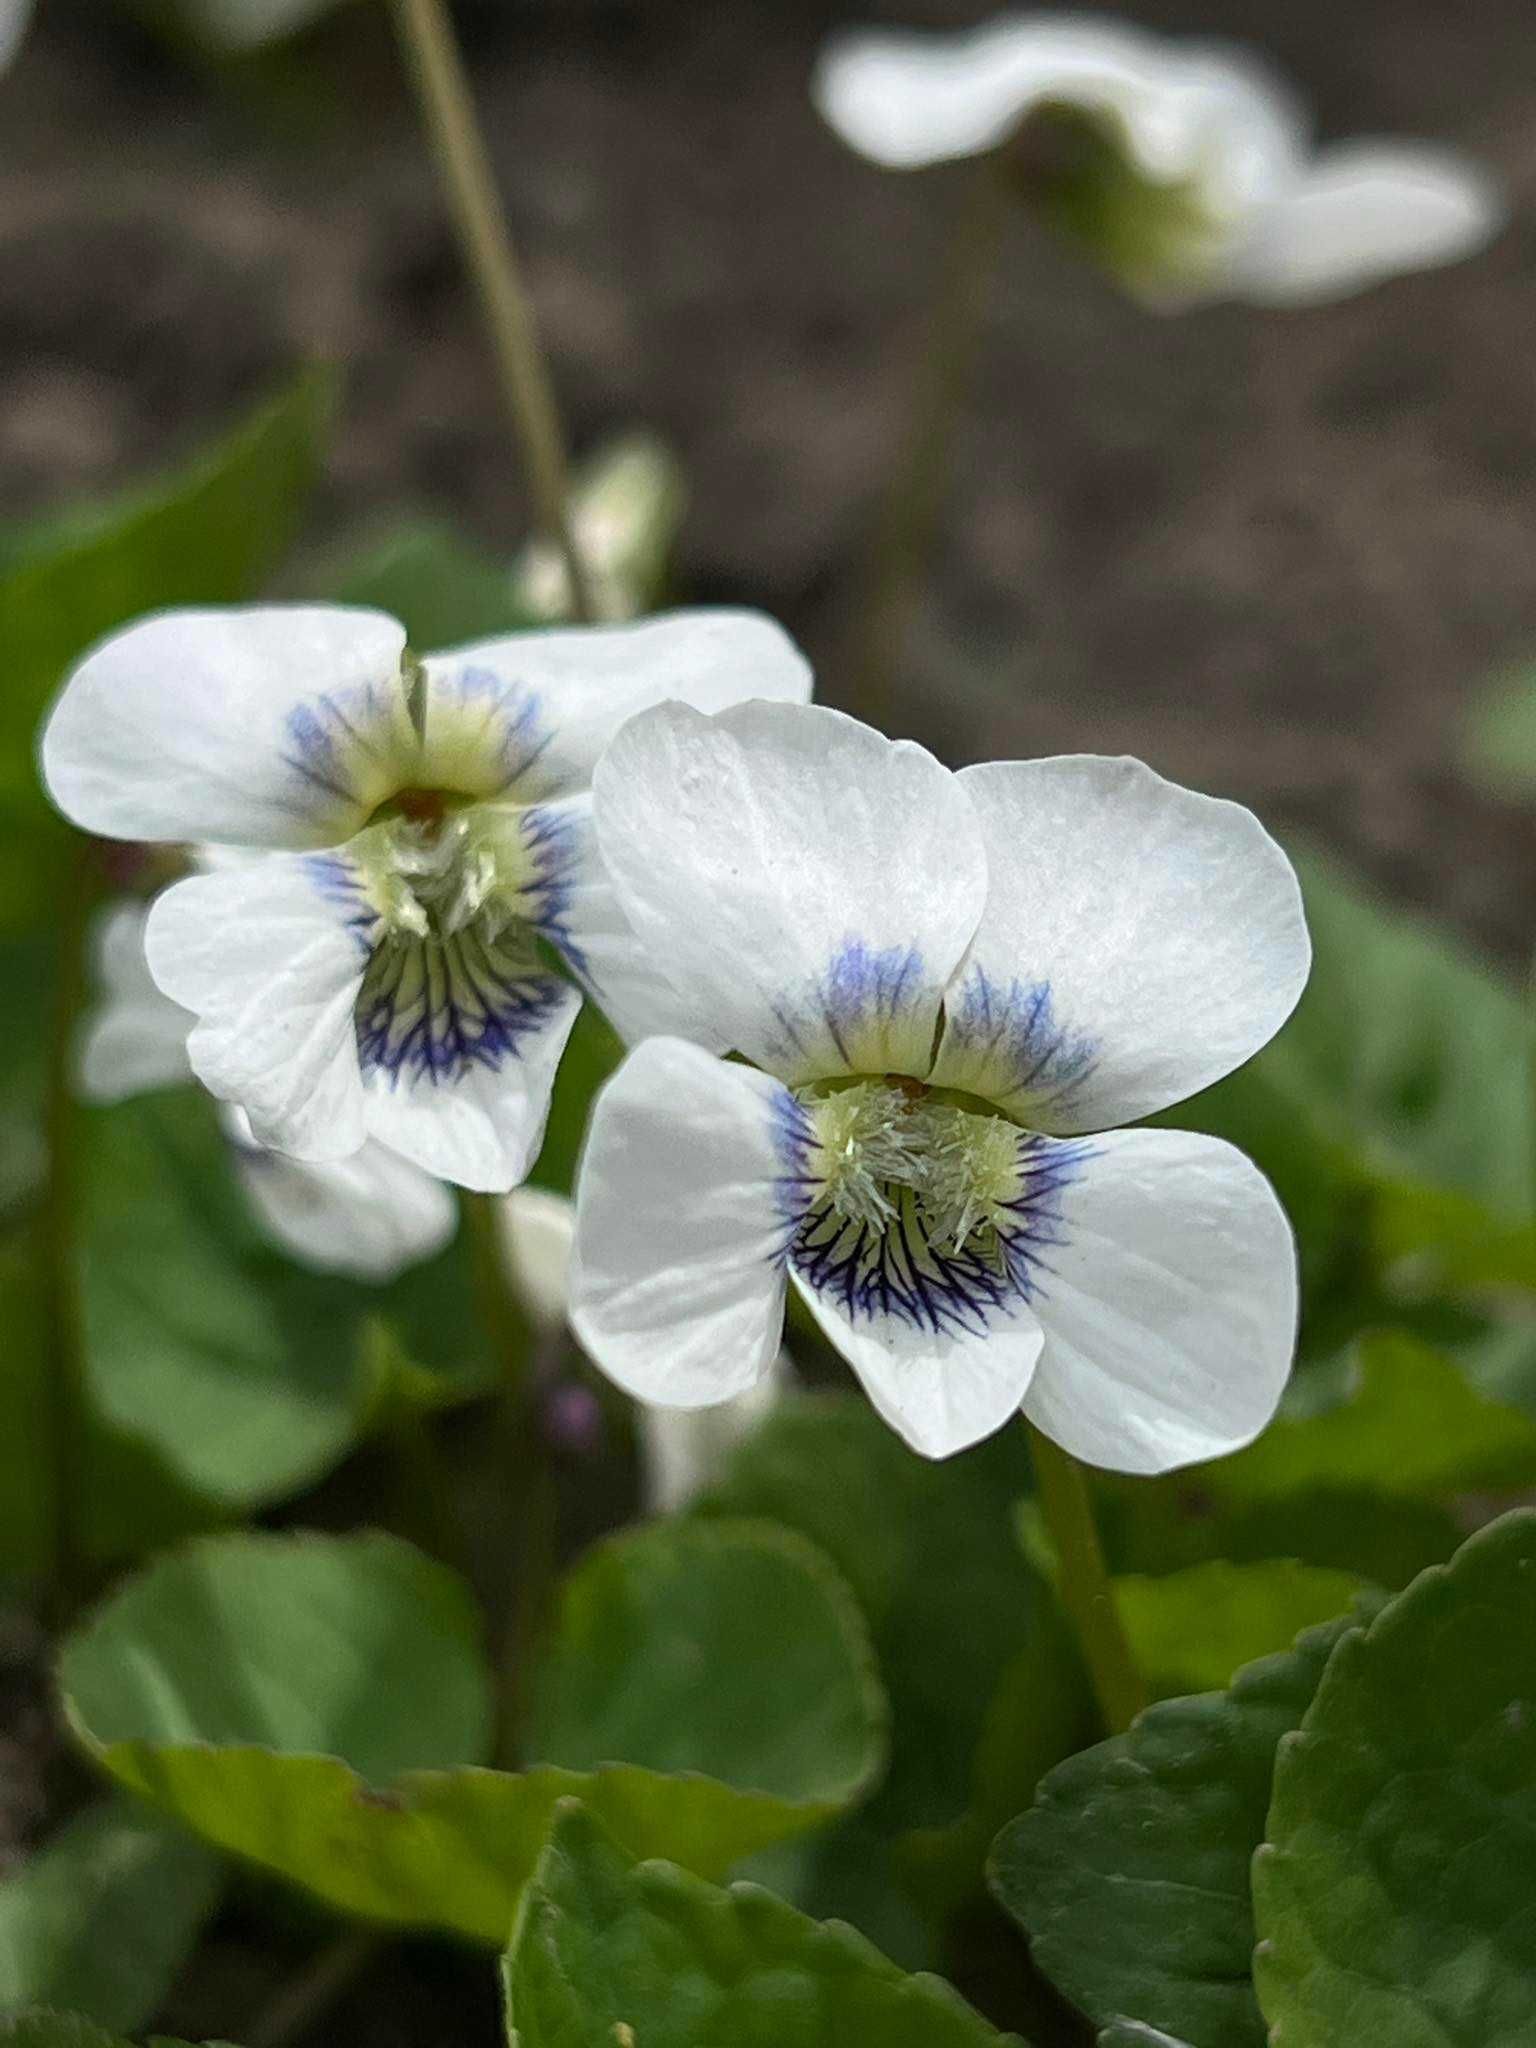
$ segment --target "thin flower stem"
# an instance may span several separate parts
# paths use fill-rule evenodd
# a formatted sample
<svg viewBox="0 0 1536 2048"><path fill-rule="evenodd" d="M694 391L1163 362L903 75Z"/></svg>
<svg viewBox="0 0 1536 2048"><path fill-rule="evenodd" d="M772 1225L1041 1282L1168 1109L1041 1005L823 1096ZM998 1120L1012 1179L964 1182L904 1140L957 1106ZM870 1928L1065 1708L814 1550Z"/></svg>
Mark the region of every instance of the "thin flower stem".
<svg viewBox="0 0 1536 2048"><path fill-rule="evenodd" d="M988 158L972 170L972 187L945 252L942 271L930 307L928 334L918 365L901 451L876 518L847 668L852 708L861 717L878 719L888 702L937 527L949 476L951 443L969 385L1006 217L1008 190L998 163Z"/></svg>
<svg viewBox="0 0 1536 2048"><path fill-rule="evenodd" d="M514 1573L511 1603L497 1648L500 1684L496 1761L505 1769L523 1764L529 1676L544 1629L558 1557L558 1501L544 1433L540 1425L536 1335L517 1295L508 1260L497 1198L462 1191L462 1214L470 1240L484 1322L503 1368L503 1390L499 1406L501 1454L512 1495Z"/></svg>
<svg viewBox="0 0 1536 2048"><path fill-rule="evenodd" d="M1122 1733L1149 1702L1146 1688L1123 1632L1094 1517L1086 1472L1072 1456L1027 1423L1041 1509L1057 1558L1060 1598L1077 1637L1104 1723L1111 1733Z"/></svg>
<svg viewBox="0 0 1536 2048"><path fill-rule="evenodd" d="M48 1167L40 1220L44 1282L47 1294L51 1352L46 1395L50 1440L52 1528L50 1587L56 1623L66 1623L85 1590L79 1519L83 1494L84 1370L76 1252L78 1185L77 1112L73 1065L87 984L88 925L97 887L95 849L89 840L77 836L61 899L53 1016L47 1068L45 1108Z"/></svg>
<svg viewBox="0 0 1536 2048"><path fill-rule="evenodd" d="M562 557L575 616L588 624L595 618L591 582L570 525L567 452L552 384L540 343L532 303L522 277L445 0L392 0L399 34L465 261L476 282L496 357L503 396L526 463L540 528Z"/></svg>
<svg viewBox="0 0 1536 2048"><path fill-rule="evenodd" d="M289 2048L289 2044L303 2039L380 1953L384 1945L381 1937L373 1932L359 1931L342 1934L317 1952L309 1964L278 1991L271 2001L242 2031L249 2048Z"/></svg>

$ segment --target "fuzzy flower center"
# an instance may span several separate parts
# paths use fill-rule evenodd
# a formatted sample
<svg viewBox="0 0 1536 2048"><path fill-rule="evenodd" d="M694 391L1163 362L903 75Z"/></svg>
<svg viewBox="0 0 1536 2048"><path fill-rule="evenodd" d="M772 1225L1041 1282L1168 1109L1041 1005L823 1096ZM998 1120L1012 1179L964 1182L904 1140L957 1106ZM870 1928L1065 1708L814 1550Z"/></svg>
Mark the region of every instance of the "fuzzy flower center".
<svg viewBox="0 0 1536 2048"><path fill-rule="evenodd" d="M533 864L520 834L516 807L505 805L466 805L439 792L409 790L396 799L391 815L361 834L353 850L387 932L394 937L443 942L476 925L485 939L495 940L520 917L524 896L534 880Z"/></svg>
<svg viewBox="0 0 1536 2048"><path fill-rule="evenodd" d="M368 959L354 1013L362 1069L397 1079L455 1082L474 1068L497 1069L540 1022L559 996L561 984L539 951L540 933L558 925L561 847L540 828L538 811L504 803L472 803L450 793L411 789L392 799L347 849Z"/></svg>
<svg viewBox="0 0 1536 2048"><path fill-rule="evenodd" d="M979 1099L890 1073L794 1090L796 1115L785 1124L785 1206L794 1223L787 1256L804 1283L856 1321L894 1320L936 1336L984 1333L1033 1300L1061 1230L1063 1192L1079 1169L1082 1147L1043 1140Z"/></svg>
<svg viewBox="0 0 1536 2048"><path fill-rule="evenodd" d="M937 1253L986 1252L1019 1191L1021 1130L1001 1114L957 1104L916 1082L890 1077L858 1081L808 1101L817 1140L811 1169L822 1183L824 1206L843 1222L878 1232L908 1208L929 1247Z"/></svg>

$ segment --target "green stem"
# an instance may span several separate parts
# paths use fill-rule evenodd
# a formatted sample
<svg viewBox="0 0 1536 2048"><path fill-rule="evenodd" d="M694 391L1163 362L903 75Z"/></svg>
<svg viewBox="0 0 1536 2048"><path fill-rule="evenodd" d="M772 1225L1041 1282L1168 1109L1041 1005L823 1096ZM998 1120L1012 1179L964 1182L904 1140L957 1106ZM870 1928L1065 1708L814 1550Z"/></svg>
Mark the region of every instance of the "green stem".
<svg viewBox="0 0 1536 2048"><path fill-rule="evenodd" d="M476 281L496 358L504 400L526 462L539 525L562 557L575 617L589 624L595 616L590 579L573 534L569 514L568 464L562 427L529 293L522 277L445 0L392 0L399 34L465 262Z"/></svg>
<svg viewBox="0 0 1536 2048"><path fill-rule="evenodd" d="M544 1628L558 1560L558 1499L540 1419L536 1335L518 1297L509 1264L497 1198L463 1191L460 1205L470 1241L484 1321L503 1367L503 1390L498 1412L501 1455L512 1495L514 1566L512 1599L496 1650L500 1680L496 1760L505 1769L523 1764L529 1679Z"/></svg>
<svg viewBox="0 0 1536 2048"><path fill-rule="evenodd" d="M928 333L918 365L900 456L886 487L871 543L851 646L848 673L851 706L860 717L875 718L887 707L949 479L951 444L970 380L1007 210L1008 190L997 164L989 158L974 168L972 189L945 252L943 267L931 304Z"/></svg>
<svg viewBox="0 0 1536 2048"><path fill-rule="evenodd" d="M249 2048L287 2048L287 2044L305 2037L379 1954L384 1944L380 1935L361 1931L341 1935L318 1952L307 1967L280 1989L267 2007L246 2025L242 2035Z"/></svg>
<svg viewBox="0 0 1536 2048"><path fill-rule="evenodd" d="M46 1083L45 1114L48 1166L40 1218L42 1264L48 1307L51 1361L47 1391L52 1503L51 1591L55 1620L61 1625L69 1619L85 1589L85 1568L79 1545L85 1388L77 1261L78 1148L74 1072L80 1018L87 992L88 924L98 885L94 845L78 837L61 900L53 1017Z"/></svg>
<svg viewBox="0 0 1536 2048"><path fill-rule="evenodd" d="M1096 1526L1086 1472L1072 1456L1027 1423L1041 1509L1057 1557L1059 1594L1078 1641L1104 1722L1110 1733L1121 1733L1149 1702L1146 1688L1123 1631Z"/></svg>

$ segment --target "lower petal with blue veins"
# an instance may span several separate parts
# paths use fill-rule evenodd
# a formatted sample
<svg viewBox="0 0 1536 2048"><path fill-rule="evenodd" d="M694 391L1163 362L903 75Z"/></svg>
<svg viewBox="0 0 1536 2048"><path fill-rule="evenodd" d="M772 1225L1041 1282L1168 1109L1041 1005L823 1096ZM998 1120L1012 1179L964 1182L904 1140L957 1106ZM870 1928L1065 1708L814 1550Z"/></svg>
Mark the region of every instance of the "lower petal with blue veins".
<svg viewBox="0 0 1536 2048"><path fill-rule="evenodd" d="M784 1169L775 1189L785 1224L784 1255L800 1282L856 1326L892 1323L936 1337L983 1336L1034 1306L1049 1287L1052 1255L1064 1243L1062 1197L1092 1153L1091 1145L1058 1143L1019 1129L1003 1117L936 1099L920 1084L885 1078L859 1081L829 1094L786 1096L775 1122L775 1141Z"/></svg>
<svg viewBox="0 0 1536 2048"><path fill-rule="evenodd" d="M523 1041L538 1034L567 998L567 984L544 968L515 929L504 941L486 940L474 926L448 938L389 934L372 954L356 1007L358 1053L363 1079L450 1087L476 1068L494 1073L518 1058Z"/></svg>

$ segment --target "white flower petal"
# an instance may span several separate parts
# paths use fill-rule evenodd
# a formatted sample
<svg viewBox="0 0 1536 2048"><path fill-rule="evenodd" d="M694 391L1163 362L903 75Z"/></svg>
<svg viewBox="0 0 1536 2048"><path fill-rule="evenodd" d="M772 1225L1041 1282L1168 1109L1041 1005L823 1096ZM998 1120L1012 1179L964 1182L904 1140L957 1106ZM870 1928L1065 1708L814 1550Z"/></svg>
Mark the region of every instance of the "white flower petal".
<svg viewBox="0 0 1536 2048"><path fill-rule="evenodd" d="M1473 164L1451 151L1426 145L1357 141L1322 150L1295 190L1272 207L1234 270L1233 287L1242 296L1268 306L1324 303L1396 274L1446 264L1475 252L1490 240L1503 223L1505 208L1494 182Z"/></svg>
<svg viewBox="0 0 1536 2048"><path fill-rule="evenodd" d="M792 1099L770 1078L676 1039L656 1038L635 1049L596 1099L577 1195L576 1251L571 1274L572 1326L588 1354L609 1377L637 1398L676 1407L706 1407L747 1391L766 1373L778 1349L783 1320L785 1243L793 1219L784 1182L796 1169L781 1128Z"/></svg>
<svg viewBox="0 0 1536 2048"><path fill-rule="evenodd" d="M735 1448L758 1428L781 1398L794 1376L786 1355L781 1350L769 1371L753 1387L718 1405L702 1409L682 1410L641 1403L637 1413L642 1495L646 1511L654 1516L681 1512L722 1475Z"/></svg>
<svg viewBox="0 0 1536 2048"><path fill-rule="evenodd" d="M1065 15L1009 15L960 34L861 31L832 39L819 62L812 93L824 118L851 147L888 168L909 168L987 152L1006 142L1031 110L1049 101L1107 118L1141 177L1165 185L1198 178L1224 208L1273 187L1299 149L1300 119L1280 85L1244 52L1219 46L1163 41L1124 25Z"/></svg>
<svg viewBox="0 0 1536 2048"><path fill-rule="evenodd" d="M375 785L379 750L398 736L403 707L398 674L406 636L398 622L376 611L322 606L170 611L141 621L103 642L72 672L55 706L42 739L43 774L55 802L75 823L104 836L128 840L199 841L268 847L319 848L356 831L382 797Z"/></svg>
<svg viewBox="0 0 1536 2048"><path fill-rule="evenodd" d="M556 1072L581 1004L580 992L551 974L530 977L519 990L522 1013L510 1044L484 1058L474 1057L445 1068L433 1062L370 1068L363 1078L368 1132L430 1173L470 1189L502 1195L524 1180L542 1144Z"/></svg>
<svg viewBox="0 0 1536 2048"><path fill-rule="evenodd" d="M151 973L165 994L197 1017L187 1047L193 1069L214 1094L247 1110L257 1141L311 1161L341 1160L356 1152L368 1136L353 1011L367 959L348 902L325 884L334 860L273 853L258 861L188 878L164 893L152 907L145 939Z"/></svg>
<svg viewBox="0 0 1536 2048"><path fill-rule="evenodd" d="M431 657L426 751L430 762L454 742L435 731L433 701L452 702L454 678L479 679L479 698L518 709L521 754L507 780L524 801L586 790L595 764L612 735L634 714L660 702L679 701L707 713L752 698L802 703L810 698L813 677L803 656L778 624L757 611L688 609L617 627L551 629L478 642Z"/></svg>
<svg viewBox="0 0 1536 2048"><path fill-rule="evenodd" d="M457 1207L448 1188L378 1142L370 1142L348 1160L318 1165L304 1163L239 1139L243 1113L228 1105L239 1178L265 1229L294 1259L312 1269L376 1283L388 1281L408 1267L437 1254L452 1240L457 1224Z"/></svg>
<svg viewBox="0 0 1536 2048"><path fill-rule="evenodd" d="M984 1330L958 1328L937 1332L889 1314L850 1316L843 1303L810 1287L795 1273L795 1284L830 1342L851 1365L879 1414L916 1452L933 1459L945 1458L991 1435L1021 1409L1044 1341L1034 1310L1021 1299L1006 1315L997 1314Z"/></svg>
<svg viewBox="0 0 1536 2048"><path fill-rule="evenodd" d="M79 1086L86 1099L103 1103L117 1102L144 1092L192 1081L186 1041L196 1018L160 991L150 972L144 946L149 906L126 900L109 907L98 921L94 935L95 962L101 986L100 1000L89 1015L80 1053Z"/></svg>
<svg viewBox="0 0 1536 2048"><path fill-rule="evenodd" d="M659 959L641 941L622 910L597 846L592 820L593 798L589 792L537 806L527 815L567 848L541 927L622 1039L630 1045L652 1036L682 1036L713 1051L727 1051L727 1042L715 1032L696 999L688 1000L663 973Z"/></svg>
<svg viewBox="0 0 1536 2048"><path fill-rule="evenodd" d="M569 1199L537 1186L522 1186L510 1193L501 1204L500 1219L504 1249L521 1301L540 1328L550 1332L564 1327L568 1319L568 1283L575 1228L575 1206Z"/></svg>
<svg viewBox="0 0 1536 2048"><path fill-rule="evenodd" d="M705 717L679 706L663 706L632 721L608 749L593 781L599 849L629 924L683 998L705 1016L716 1041L794 1081L849 1071L926 1073L942 989L976 925L986 890L985 860L973 811L955 779L925 749L895 742L830 709L757 703Z"/></svg>
<svg viewBox="0 0 1536 2048"><path fill-rule="evenodd" d="M1190 1096L1247 1060L1279 1029L1300 996L1311 960L1299 889L1287 858L1246 808L1183 790L1134 760L1080 756L970 768L957 778L975 807L991 860L988 899L974 942L946 998L946 1029L933 1079L993 1100L1033 1128L1066 1134L1126 1123Z"/></svg>
<svg viewBox="0 0 1536 2048"><path fill-rule="evenodd" d="M1094 1465L1131 1473L1157 1473L1226 1454L1253 1440L1273 1415L1291 1367L1297 1319L1296 1259L1290 1226L1267 1180L1240 1152L1218 1140L1179 1131L1114 1132L1083 1144L1081 1164L1062 1186L1059 1223L1035 1299L1046 1343L1023 1409L1033 1423L1072 1454Z"/></svg>

